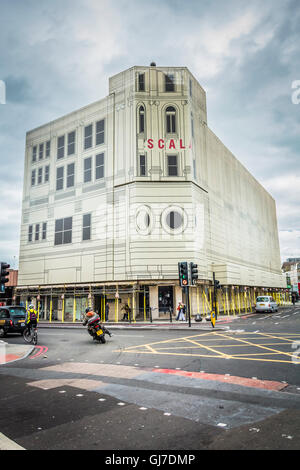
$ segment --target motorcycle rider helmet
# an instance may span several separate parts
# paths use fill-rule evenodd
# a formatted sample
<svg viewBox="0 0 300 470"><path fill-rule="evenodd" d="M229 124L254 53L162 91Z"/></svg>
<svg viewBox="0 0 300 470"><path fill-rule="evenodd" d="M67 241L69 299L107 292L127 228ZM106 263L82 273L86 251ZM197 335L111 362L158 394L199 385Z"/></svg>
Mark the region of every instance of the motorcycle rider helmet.
<svg viewBox="0 0 300 470"><path fill-rule="evenodd" d="M28 308L30 310L34 309L34 305L32 304L30 304Z"/></svg>
<svg viewBox="0 0 300 470"><path fill-rule="evenodd" d="M90 307L87 307L85 311L85 313L87 313L92 310L91 309Z"/></svg>

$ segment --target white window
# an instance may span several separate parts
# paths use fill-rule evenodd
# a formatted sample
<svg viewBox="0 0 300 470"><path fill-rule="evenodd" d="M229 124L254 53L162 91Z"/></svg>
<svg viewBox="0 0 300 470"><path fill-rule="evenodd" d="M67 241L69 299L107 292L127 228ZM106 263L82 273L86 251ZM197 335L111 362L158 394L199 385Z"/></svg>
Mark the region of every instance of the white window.
<svg viewBox="0 0 300 470"><path fill-rule="evenodd" d="M54 244L57 245L72 243L72 217L66 217L68 218L58 219L55 222L55 235Z"/></svg>
<svg viewBox="0 0 300 470"><path fill-rule="evenodd" d="M73 163L67 165L67 188L72 187L74 186L75 170L75 164Z"/></svg>
<svg viewBox="0 0 300 470"><path fill-rule="evenodd" d="M75 131L71 131L73 132L68 133L68 149L67 154L70 155L74 154L75 152L75 141L76 135Z"/></svg>
<svg viewBox="0 0 300 470"><path fill-rule="evenodd" d="M167 133L176 133L176 111L174 107L170 106L166 108L166 129Z"/></svg>
<svg viewBox="0 0 300 470"><path fill-rule="evenodd" d="M91 124L84 128L84 149L87 149L92 147L93 131L93 125Z"/></svg>
<svg viewBox="0 0 300 470"><path fill-rule="evenodd" d="M96 145L100 145L104 143L105 139L105 123L104 119L97 122L96 123Z"/></svg>
<svg viewBox="0 0 300 470"><path fill-rule="evenodd" d="M178 162L177 155L167 155L168 172L168 176L178 176Z"/></svg>
<svg viewBox="0 0 300 470"><path fill-rule="evenodd" d="M64 186L64 167L58 167L56 171L56 190L62 190Z"/></svg>
<svg viewBox="0 0 300 470"><path fill-rule="evenodd" d="M44 145L42 142L39 146L39 160L42 160L44 155Z"/></svg>
<svg viewBox="0 0 300 470"><path fill-rule="evenodd" d="M32 162L36 162L37 158L37 146L34 146L32 150Z"/></svg>
<svg viewBox="0 0 300 470"><path fill-rule="evenodd" d="M57 159L65 158L64 157L65 139L65 135L58 137L57 146Z"/></svg>
<svg viewBox="0 0 300 470"><path fill-rule="evenodd" d="M46 167L45 165L45 171L44 180L45 184L47 182L49 182L49 170L50 168L48 164Z"/></svg>
<svg viewBox="0 0 300 470"><path fill-rule="evenodd" d="M90 240L91 238L91 214L84 214L83 217L83 221L82 236L82 240Z"/></svg>
<svg viewBox="0 0 300 470"><path fill-rule="evenodd" d="M93 158L89 157L84 160L84 183L91 182L92 180L92 159Z"/></svg>
<svg viewBox="0 0 300 470"><path fill-rule="evenodd" d="M104 153L102 153L97 155L96 156L96 164L95 168L96 172L96 180L99 179L104 178Z"/></svg>

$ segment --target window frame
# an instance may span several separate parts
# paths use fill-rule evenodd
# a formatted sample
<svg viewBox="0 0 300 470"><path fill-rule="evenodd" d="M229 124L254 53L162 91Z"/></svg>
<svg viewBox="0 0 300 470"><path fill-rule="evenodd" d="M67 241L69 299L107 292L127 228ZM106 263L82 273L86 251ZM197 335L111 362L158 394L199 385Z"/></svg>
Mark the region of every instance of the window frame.
<svg viewBox="0 0 300 470"><path fill-rule="evenodd" d="M169 93L171 92L175 92L175 77L174 73L166 73L165 76L165 92ZM169 88L171 89L168 89Z"/></svg>
<svg viewBox="0 0 300 470"><path fill-rule="evenodd" d="M37 145L36 145L32 147L32 163L35 163L37 160Z"/></svg>
<svg viewBox="0 0 300 470"><path fill-rule="evenodd" d="M97 121L96 120L95 127L95 144L96 146L105 144L105 118L104 118ZM98 127L101 123L101 126L103 122L103 129L98 130ZM99 136L101 139L101 141L99 143L98 140Z"/></svg>
<svg viewBox="0 0 300 470"><path fill-rule="evenodd" d="M56 168L56 191L60 191L64 189L64 166L61 166ZM62 186L60 187L58 187L58 181L62 180ZM61 170L62 170L62 176L58 177L58 171Z"/></svg>
<svg viewBox="0 0 300 470"><path fill-rule="evenodd" d="M75 186L75 162L73 162L68 164L67 163L66 180L66 188L71 188ZM69 183L70 179L72 183L72 184ZM74 171L72 171L70 173L70 169Z"/></svg>
<svg viewBox="0 0 300 470"><path fill-rule="evenodd" d="M166 134L176 134L177 130L177 111L175 107L173 106L167 106L165 111L166 127Z"/></svg>
<svg viewBox="0 0 300 470"><path fill-rule="evenodd" d="M57 141L57 160L61 160L62 159L65 157L65 135L60 135L62 136L58 136ZM61 139L63 141L63 145L59 145Z"/></svg>
<svg viewBox="0 0 300 470"><path fill-rule="evenodd" d="M179 175L179 163L178 154L168 154L166 155L167 159L167 176L170 177L178 177ZM172 164L170 164L169 159L171 157L175 157L176 159L176 165ZM176 166L176 174L170 174L170 168L175 168Z"/></svg>
<svg viewBox="0 0 300 470"><path fill-rule="evenodd" d="M138 92L145 92L145 73L144 73L140 72L142 73L138 73ZM141 79L142 77L142 81Z"/></svg>
<svg viewBox="0 0 300 470"><path fill-rule="evenodd" d="M83 183L85 184L90 183L93 181L92 176L92 157L85 157L83 163ZM90 175L90 179L86 180L86 175L89 171ZM88 168L86 168L86 162L89 161L90 161L90 167Z"/></svg>
<svg viewBox="0 0 300 470"><path fill-rule="evenodd" d="M87 241L91 240L92 219L92 214L90 213L85 213L87 214L83 214L82 221L82 241ZM87 225L84 218L89 217L88 222L89 222ZM89 234L88 235L86 238L85 233Z"/></svg>
<svg viewBox="0 0 300 470"><path fill-rule="evenodd" d="M54 246L64 245L67 244L71 244L72 242L72 232L73 226L72 215L71 217L67 217L55 220L54 235ZM62 222L62 228L61 230L57 230L57 228L58 222ZM70 233L70 241L65 241L66 233ZM66 222L67 221L71 220L70 228L65 228ZM58 235L61 234L61 243L57 243Z"/></svg>
<svg viewBox="0 0 300 470"><path fill-rule="evenodd" d="M76 130L72 131L67 134L67 154L68 156L73 155L76 153ZM73 134L74 136L74 140L70 141L70 139Z"/></svg>
<svg viewBox="0 0 300 470"><path fill-rule="evenodd" d="M83 129L84 134L83 139L83 143L84 151L89 149L93 147L93 123L92 123L85 126L84 127L84 131ZM86 132L88 128L91 128L91 134L86 135ZM89 138L90 140L90 145L86 145L86 143Z"/></svg>
<svg viewBox="0 0 300 470"><path fill-rule="evenodd" d="M146 177L147 175L147 159L146 154L140 154L139 157L139 176L142 177ZM142 158L144 159L144 163L141 162ZM143 171L142 173L142 169L143 167Z"/></svg>
<svg viewBox="0 0 300 470"><path fill-rule="evenodd" d="M104 178L105 176L105 153L103 152L100 153L95 155L95 179L96 181ZM103 163L99 165L97 165L97 157L102 157L103 159ZM97 170L101 169L102 167L102 176L97 176Z"/></svg>

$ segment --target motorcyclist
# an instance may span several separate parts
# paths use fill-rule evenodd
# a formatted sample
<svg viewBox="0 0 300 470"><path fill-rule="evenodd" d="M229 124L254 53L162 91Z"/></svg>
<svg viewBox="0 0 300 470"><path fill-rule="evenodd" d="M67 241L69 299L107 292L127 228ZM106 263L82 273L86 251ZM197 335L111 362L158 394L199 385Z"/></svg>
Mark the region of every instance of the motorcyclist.
<svg viewBox="0 0 300 470"><path fill-rule="evenodd" d="M38 316L33 304L30 304L26 313L26 317L25 322L30 332L32 326L32 328L37 328L38 318Z"/></svg>
<svg viewBox="0 0 300 470"><path fill-rule="evenodd" d="M104 325L100 323L100 316L96 313L89 307L85 309L85 317L83 322L83 326L88 325L88 328L90 328L94 322L98 323L101 325L101 329L103 330L105 334L108 334L111 338L112 334L109 331Z"/></svg>

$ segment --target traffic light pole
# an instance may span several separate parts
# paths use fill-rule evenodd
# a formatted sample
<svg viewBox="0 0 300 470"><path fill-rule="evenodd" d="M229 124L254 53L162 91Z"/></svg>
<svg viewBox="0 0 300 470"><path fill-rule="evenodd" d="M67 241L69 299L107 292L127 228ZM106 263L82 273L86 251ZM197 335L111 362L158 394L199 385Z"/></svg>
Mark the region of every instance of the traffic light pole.
<svg viewBox="0 0 300 470"><path fill-rule="evenodd" d="M189 290L189 286L185 287L186 302L187 316L188 314L189 327L191 327L191 323L190 306L190 301Z"/></svg>

